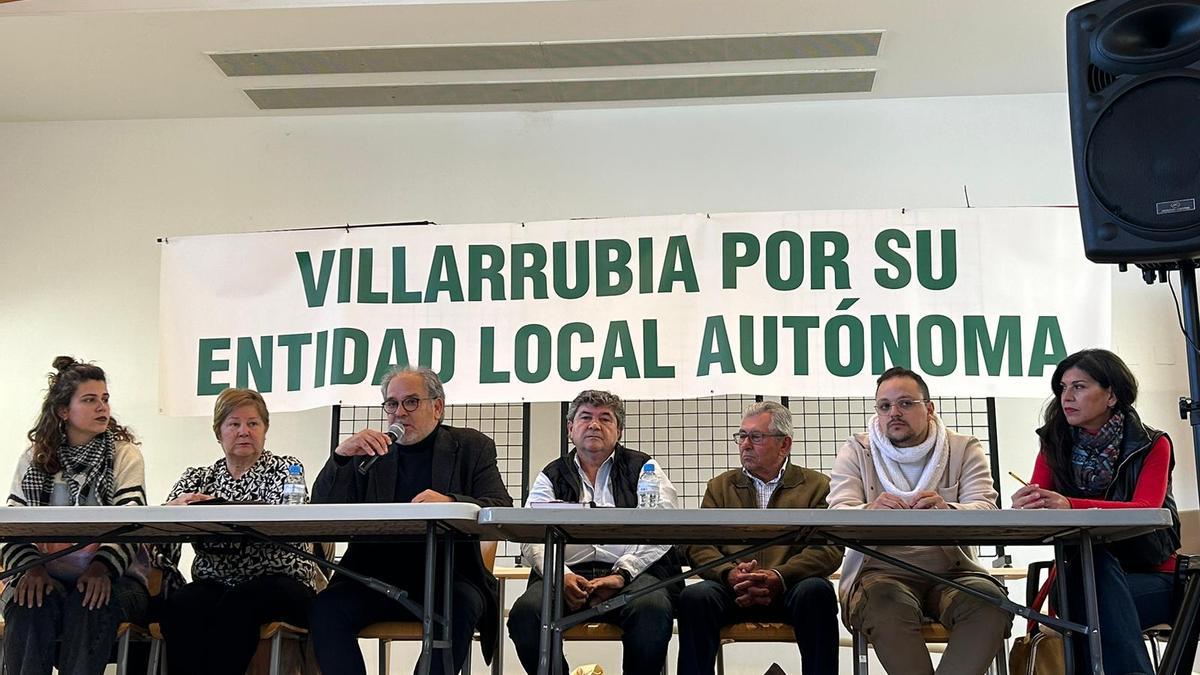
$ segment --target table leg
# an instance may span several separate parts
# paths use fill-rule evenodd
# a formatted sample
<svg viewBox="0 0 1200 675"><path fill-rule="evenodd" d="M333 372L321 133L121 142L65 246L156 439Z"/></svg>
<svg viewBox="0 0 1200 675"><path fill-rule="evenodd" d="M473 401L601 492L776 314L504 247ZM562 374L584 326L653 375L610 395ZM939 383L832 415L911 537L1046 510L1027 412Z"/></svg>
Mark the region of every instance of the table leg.
<svg viewBox="0 0 1200 675"><path fill-rule="evenodd" d="M555 538L552 531L548 529L544 544L542 573L543 577L541 620L539 647L539 659L537 675L550 675L550 661L552 637L551 623L554 619L552 609L555 593L554 585L555 577L552 571L559 566L556 554Z"/></svg>
<svg viewBox="0 0 1200 675"><path fill-rule="evenodd" d="M436 558L437 554L435 524L429 521L426 528L425 547L426 556L425 563L425 579L422 615L422 646L417 671L420 675L430 675L432 663L433 621L434 594L436 579Z"/></svg>
<svg viewBox="0 0 1200 675"><path fill-rule="evenodd" d="M1104 671L1102 660L1100 626L1096 590L1095 573L1093 553L1093 544L1091 536L1086 531L1081 534L1080 547L1084 586L1084 600L1088 629L1087 636L1091 661L1091 672L1095 675L1103 675Z"/></svg>
<svg viewBox="0 0 1200 675"><path fill-rule="evenodd" d="M563 675L563 632L560 622L562 618L564 605L562 596L564 579L565 563L565 537L557 533L554 539L556 565L553 569L554 582L554 596L552 600L553 628L551 632L551 647L550 654L551 666L553 675Z"/></svg>
<svg viewBox="0 0 1200 675"><path fill-rule="evenodd" d="M503 666L507 629L505 619L506 597L506 579L497 578L498 623L497 632L497 648L492 663L492 667L491 671L492 675L503 675L504 671Z"/></svg>
<svg viewBox="0 0 1200 675"><path fill-rule="evenodd" d="M1058 593L1058 616L1063 617L1069 616L1069 605L1066 585L1063 581L1066 577L1066 547L1061 543L1056 541L1054 545L1055 567L1058 581L1055 585ZM1075 636L1072 631L1065 631L1061 633L1063 643L1065 672L1074 673L1074 640L1083 638L1083 636Z"/></svg>
<svg viewBox="0 0 1200 675"><path fill-rule="evenodd" d="M443 644L442 650L443 656L444 673L450 674L454 673L452 646L452 605L454 584L455 548L455 539L452 533L448 532L443 535L444 557L444 578L443 591L444 601L442 613L445 621L442 632ZM470 638L469 636L467 648L471 650Z"/></svg>

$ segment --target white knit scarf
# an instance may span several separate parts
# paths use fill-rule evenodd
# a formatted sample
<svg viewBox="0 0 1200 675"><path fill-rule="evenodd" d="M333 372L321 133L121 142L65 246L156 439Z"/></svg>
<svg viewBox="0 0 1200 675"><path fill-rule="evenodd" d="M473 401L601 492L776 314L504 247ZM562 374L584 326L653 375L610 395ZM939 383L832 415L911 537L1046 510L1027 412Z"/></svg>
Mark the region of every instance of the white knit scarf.
<svg viewBox="0 0 1200 675"><path fill-rule="evenodd" d="M922 443L912 447L896 448L887 437L882 426L884 422L877 414L870 420L869 431L873 462L879 479L886 491L909 500L917 493L933 489L945 471L948 457L947 432L939 416L935 414L931 417L932 431ZM924 466L917 484L911 486L900 465L905 464L910 465L924 461Z"/></svg>

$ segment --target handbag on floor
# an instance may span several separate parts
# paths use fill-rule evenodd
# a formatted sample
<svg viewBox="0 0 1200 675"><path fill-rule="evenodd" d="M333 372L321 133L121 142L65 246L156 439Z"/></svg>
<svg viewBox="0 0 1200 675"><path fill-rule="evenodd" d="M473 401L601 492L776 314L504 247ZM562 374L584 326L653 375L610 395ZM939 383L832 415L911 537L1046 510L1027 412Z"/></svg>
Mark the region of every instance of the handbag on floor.
<svg viewBox="0 0 1200 675"><path fill-rule="evenodd" d="M1032 620L1027 622L1027 632L1015 639L1009 654L1009 670L1012 675L1062 675L1065 671L1064 643L1061 634L1042 627ZM1031 609L1040 611L1053 585L1055 571L1051 567L1046 581L1030 601L1029 595L1033 595L1032 589L1037 588L1038 570L1046 566L1043 564L1030 565L1030 572L1033 576L1032 583L1027 580L1027 601Z"/></svg>
<svg viewBox="0 0 1200 675"><path fill-rule="evenodd" d="M1009 655L1010 673L1014 675L1062 675L1065 671L1065 661L1062 638L1059 634L1043 632L1036 629L1015 639Z"/></svg>

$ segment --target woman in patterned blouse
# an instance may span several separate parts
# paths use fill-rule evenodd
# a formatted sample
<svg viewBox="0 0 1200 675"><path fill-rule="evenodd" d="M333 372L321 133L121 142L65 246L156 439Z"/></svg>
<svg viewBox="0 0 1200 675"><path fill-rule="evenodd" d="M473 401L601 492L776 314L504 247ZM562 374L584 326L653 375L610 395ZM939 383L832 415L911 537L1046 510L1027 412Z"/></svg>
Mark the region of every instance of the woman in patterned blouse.
<svg viewBox="0 0 1200 675"><path fill-rule="evenodd" d="M258 645L260 624L278 620L306 627L308 611L320 573L314 563L269 544L250 542L213 542L194 545L193 581L170 594L166 601L161 624L167 644L168 667L172 675L243 675ZM301 463L295 457L277 456L263 449L270 418L263 397L254 390L231 388L219 394L214 407L213 429L225 456L210 466L189 468L170 490L167 505L184 505L217 498L233 502L284 503L283 486L290 467Z"/></svg>
<svg viewBox="0 0 1200 675"><path fill-rule="evenodd" d="M0 549L0 561L6 570L26 568L5 590L3 615L7 629L4 663L8 675L49 675L55 663L63 675L97 675L103 672L120 622L142 620L148 605L146 581L148 558L144 547L132 544L92 544L49 562L41 562L41 556L68 548L66 544L10 543ZM8 506L145 505L143 457L131 432L112 418L105 374L101 368L62 355L56 358L38 420L28 434L31 445L20 458L7 502Z"/></svg>

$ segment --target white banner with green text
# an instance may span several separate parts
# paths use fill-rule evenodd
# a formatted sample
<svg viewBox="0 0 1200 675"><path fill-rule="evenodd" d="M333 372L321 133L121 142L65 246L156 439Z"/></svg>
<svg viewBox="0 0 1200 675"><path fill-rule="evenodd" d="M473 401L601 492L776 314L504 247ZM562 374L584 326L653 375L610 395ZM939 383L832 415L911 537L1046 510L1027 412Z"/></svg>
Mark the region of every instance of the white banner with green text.
<svg viewBox="0 0 1200 675"><path fill-rule="evenodd" d="M160 404L167 415L209 415L215 395L230 385L262 391L273 411L288 411L333 404L378 404L380 376L393 364L427 365L442 375L450 403L568 400L584 388L609 389L628 399L690 398L732 393L798 396L871 396L876 376L891 365L906 365L926 375L935 396L1046 396L1053 366L1072 350L1110 344L1110 270L1083 257L1077 210L1071 208L974 208L693 215L494 224L382 226L171 238L162 245L160 304Z"/></svg>

